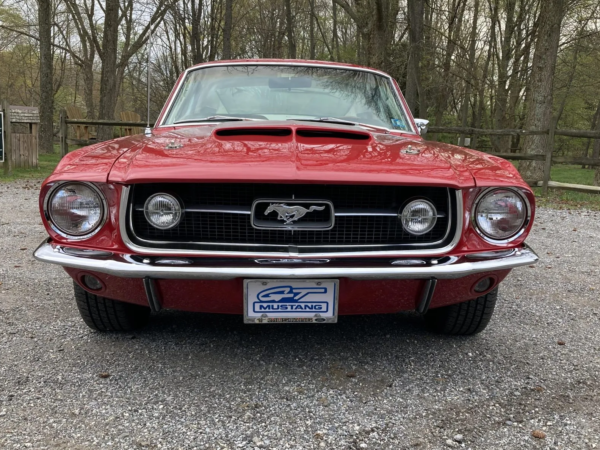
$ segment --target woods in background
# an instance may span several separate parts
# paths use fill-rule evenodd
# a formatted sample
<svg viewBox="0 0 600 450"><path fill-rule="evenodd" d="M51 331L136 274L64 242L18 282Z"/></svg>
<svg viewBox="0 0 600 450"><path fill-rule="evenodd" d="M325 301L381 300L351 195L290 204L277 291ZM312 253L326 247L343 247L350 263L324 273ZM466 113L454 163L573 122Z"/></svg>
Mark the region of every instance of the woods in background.
<svg viewBox="0 0 600 450"><path fill-rule="evenodd" d="M152 75L152 117L156 116L180 73L192 64L227 58L297 58L347 62L381 68L397 79L415 116L429 119L432 125L462 126L499 129L548 129L552 124L561 128L600 130L600 3L596 0L184 0L0 0L0 96L14 104L33 105L54 101L53 114L65 105L78 104L90 118L114 119L122 111L134 111L145 117L146 105L147 39L153 34L151 55ZM547 136L523 137L498 136L474 139L470 145L481 150L543 152L550 145ZM556 138L555 154L600 157L600 141ZM40 89L40 80L52 75L52 90ZM40 69L40 59L49 61L52 74ZM99 138L110 138L111 129L99 131ZM537 168L533 163L529 173L534 179ZM455 139L449 136L432 136L441 140Z"/></svg>

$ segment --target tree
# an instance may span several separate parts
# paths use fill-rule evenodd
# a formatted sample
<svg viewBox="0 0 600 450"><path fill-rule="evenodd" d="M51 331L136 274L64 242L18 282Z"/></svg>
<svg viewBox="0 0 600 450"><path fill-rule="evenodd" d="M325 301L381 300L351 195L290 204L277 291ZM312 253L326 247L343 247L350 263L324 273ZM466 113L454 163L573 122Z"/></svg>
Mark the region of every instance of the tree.
<svg viewBox="0 0 600 450"><path fill-rule="evenodd" d="M227 60L232 59L231 47L232 19L233 0L225 0L225 17L224 21L223 42L223 55L222 59Z"/></svg>
<svg viewBox="0 0 600 450"><path fill-rule="evenodd" d="M102 31L97 25L96 4L100 0L64 0L73 19L79 39L81 52L84 56L80 56L77 48L69 47L71 55L82 65L86 88L86 101L89 117L93 117L93 67L96 53L100 58L102 63L100 86L100 102L98 118L103 119L113 119L120 87L129 61L144 45L152 32L156 29L174 0L158 0L155 5L143 4L149 19L144 26L138 26L139 13L134 13L135 7L140 4L131 0L105 0L104 4L98 3L103 10L105 18ZM112 127L99 127L98 139L102 140L112 138ZM100 30L102 35L100 40Z"/></svg>
<svg viewBox="0 0 600 450"><path fill-rule="evenodd" d="M552 127L553 83L556 65L562 24L565 14L567 0L546 0L540 12L538 35L535 48L527 106L527 114L524 128L532 130L548 130ZM524 152L528 154L544 154L552 151L552 143L549 139L549 135L525 136L523 144ZM528 181L538 181L543 179L544 165L543 161L524 161L519 165L519 169L524 179Z"/></svg>
<svg viewBox="0 0 600 450"><path fill-rule="evenodd" d="M39 31L40 53L39 63L40 69L40 111L39 144L39 151L43 153L53 153L53 124L54 102L53 73L52 40L51 29L52 11L51 0L39 0L38 9L38 21Z"/></svg>
<svg viewBox="0 0 600 450"><path fill-rule="evenodd" d="M427 112L419 108L419 96L422 88L420 74L420 69L422 54L423 26L425 0L408 0L407 5L409 37L409 53L407 67L407 74L405 94L406 100L413 114L425 117Z"/></svg>

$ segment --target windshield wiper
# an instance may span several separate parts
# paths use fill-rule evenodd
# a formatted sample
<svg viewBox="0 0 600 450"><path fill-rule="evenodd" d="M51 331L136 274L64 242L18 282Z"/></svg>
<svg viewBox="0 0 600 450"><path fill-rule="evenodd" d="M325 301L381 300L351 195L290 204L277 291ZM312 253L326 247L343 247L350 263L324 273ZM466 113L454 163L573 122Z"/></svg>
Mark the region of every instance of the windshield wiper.
<svg viewBox="0 0 600 450"><path fill-rule="evenodd" d="M203 117L205 118L192 119L177 121L172 124L178 124L189 123L206 122L219 121L217 122L230 121L255 121L263 119L249 118L239 117L223 115L213 115L215 116Z"/></svg>
<svg viewBox="0 0 600 450"><path fill-rule="evenodd" d="M386 128L365 123L356 122L338 118L332 117L320 117L322 118L304 119L287 119L290 120L302 121L315 122L321 122L326 123L347 125L354 126L359 126L369 128L387 133L390 131Z"/></svg>

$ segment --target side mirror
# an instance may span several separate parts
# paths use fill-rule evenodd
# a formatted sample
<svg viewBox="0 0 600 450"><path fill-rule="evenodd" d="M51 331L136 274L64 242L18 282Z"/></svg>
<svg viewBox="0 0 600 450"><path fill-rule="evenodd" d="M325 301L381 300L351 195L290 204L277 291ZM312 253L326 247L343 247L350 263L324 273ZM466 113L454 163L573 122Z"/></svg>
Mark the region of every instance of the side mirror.
<svg viewBox="0 0 600 450"><path fill-rule="evenodd" d="M421 135L425 135L427 133L429 121L425 119L421 119L415 118L415 122L417 126L419 134Z"/></svg>

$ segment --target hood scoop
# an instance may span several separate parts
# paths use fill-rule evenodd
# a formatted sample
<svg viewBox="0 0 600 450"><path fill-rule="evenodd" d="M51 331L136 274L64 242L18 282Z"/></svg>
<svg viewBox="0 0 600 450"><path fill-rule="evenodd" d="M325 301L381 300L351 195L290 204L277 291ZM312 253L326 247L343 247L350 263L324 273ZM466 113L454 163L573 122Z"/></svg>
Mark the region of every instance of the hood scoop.
<svg viewBox="0 0 600 450"><path fill-rule="evenodd" d="M354 140L365 141L371 138L370 134L366 133L356 132L343 131L327 129L323 130L311 129L298 129L296 132L297 136L305 138L317 138Z"/></svg>
<svg viewBox="0 0 600 450"><path fill-rule="evenodd" d="M270 136L283 137L292 135L292 130L289 128L226 128L215 131L215 135L219 137L233 137L256 136Z"/></svg>

